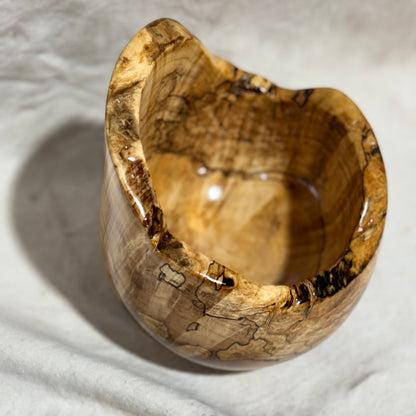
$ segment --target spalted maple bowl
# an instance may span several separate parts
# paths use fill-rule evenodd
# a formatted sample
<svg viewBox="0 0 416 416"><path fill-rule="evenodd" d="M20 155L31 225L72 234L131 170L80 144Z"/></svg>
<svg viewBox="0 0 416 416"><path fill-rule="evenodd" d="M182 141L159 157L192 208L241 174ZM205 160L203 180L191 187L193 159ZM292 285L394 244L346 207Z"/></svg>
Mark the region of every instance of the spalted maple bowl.
<svg viewBox="0 0 416 416"><path fill-rule="evenodd" d="M106 157L101 209L101 238L108 270L118 296L138 323L156 339L179 354L204 365L230 369L248 369L272 364L308 350L332 333L346 318L365 288L374 264L385 221L387 201L386 178L381 154L372 129L355 104L339 91L325 88L294 91L280 88L259 76L247 73L208 52L194 36L178 23L169 19L160 19L143 28L128 44L117 61L109 87L106 111Z"/></svg>

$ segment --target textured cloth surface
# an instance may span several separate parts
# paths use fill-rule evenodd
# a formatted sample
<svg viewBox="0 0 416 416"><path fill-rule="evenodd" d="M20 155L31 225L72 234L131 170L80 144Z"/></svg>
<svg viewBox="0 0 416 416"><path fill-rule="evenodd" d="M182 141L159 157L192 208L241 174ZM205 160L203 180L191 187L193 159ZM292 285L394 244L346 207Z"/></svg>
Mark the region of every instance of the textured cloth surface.
<svg viewBox="0 0 416 416"><path fill-rule="evenodd" d="M0 176L0 283L0 415L271 415L379 415L416 415L416 369L416 283L414 261L416 254L416 98L416 2L395 0L307 1L162 1L4 1L0 9L1 52L0 69ZM98 212L103 163L103 124L106 93L113 66L123 47L141 27L158 17L174 17L200 39L210 51L227 59L243 69L260 74L284 87L295 88L327 86L341 89L357 103L375 130L385 160L389 183L389 210L380 257L368 289L346 323L321 345L294 360L254 372L224 373L199 367L173 355L140 331L114 296L103 266L98 238Z"/></svg>

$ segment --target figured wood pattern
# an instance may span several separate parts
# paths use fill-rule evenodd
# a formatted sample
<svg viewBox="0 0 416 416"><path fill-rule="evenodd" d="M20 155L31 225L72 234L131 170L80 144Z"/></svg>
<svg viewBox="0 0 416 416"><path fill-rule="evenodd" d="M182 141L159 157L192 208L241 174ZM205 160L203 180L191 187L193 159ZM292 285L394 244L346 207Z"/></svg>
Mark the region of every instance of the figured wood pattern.
<svg viewBox="0 0 416 416"><path fill-rule="evenodd" d="M101 233L108 271L120 298L135 319L153 336L177 353L203 364L221 368L244 369L267 365L296 355L319 343L343 322L361 295L371 274L384 225L387 202L386 179L381 155L373 132L355 104L339 91L329 89L285 90L256 75L249 74L208 53L196 38L174 20L160 19L142 29L127 45L117 62L109 87L106 114L107 151L101 209Z"/></svg>

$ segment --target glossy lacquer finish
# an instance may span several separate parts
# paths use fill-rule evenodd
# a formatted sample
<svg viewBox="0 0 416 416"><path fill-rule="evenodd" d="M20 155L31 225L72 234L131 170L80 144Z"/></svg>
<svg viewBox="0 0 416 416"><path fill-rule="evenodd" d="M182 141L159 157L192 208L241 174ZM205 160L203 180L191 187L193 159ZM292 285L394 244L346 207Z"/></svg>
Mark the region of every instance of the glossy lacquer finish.
<svg viewBox="0 0 416 416"><path fill-rule="evenodd" d="M385 221L387 201L386 179L380 151L371 128L354 103L339 91L328 89L289 90L280 88L259 76L247 73L208 53L198 40L178 23L168 19L160 19L143 28L128 44L117 61L109 88L106 115L107 152L101 210L101 233L107 266L117 294L135 319L155 338L179 354L205 365L230 369L247 369L268 365L295 356L322 341L344 321L364 290L373 267Z"/></svg>

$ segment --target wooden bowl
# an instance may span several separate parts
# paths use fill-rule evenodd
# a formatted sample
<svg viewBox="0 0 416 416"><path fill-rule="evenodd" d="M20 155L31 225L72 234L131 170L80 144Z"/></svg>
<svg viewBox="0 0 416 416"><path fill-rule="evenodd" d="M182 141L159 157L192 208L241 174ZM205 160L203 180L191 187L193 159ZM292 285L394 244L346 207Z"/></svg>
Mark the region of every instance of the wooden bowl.
<svg viewBox="0 0 416 416"><path fill-rule="evenodd" d="M108 270L118 296L139 324L156 339L182 356L208 366L240 370L269 365L306 351L324 339L344 321L363 292L373 268L385 221L387 202L386 176L380 151L370 126L355 104L339 91L325 88L294 91L280 88L259 76L247 73L206 51L199 41L176 21L161 18L142 29L128 44L117 61L109 87L106 111L106 157L101 209L101 236Z"/></svg>

